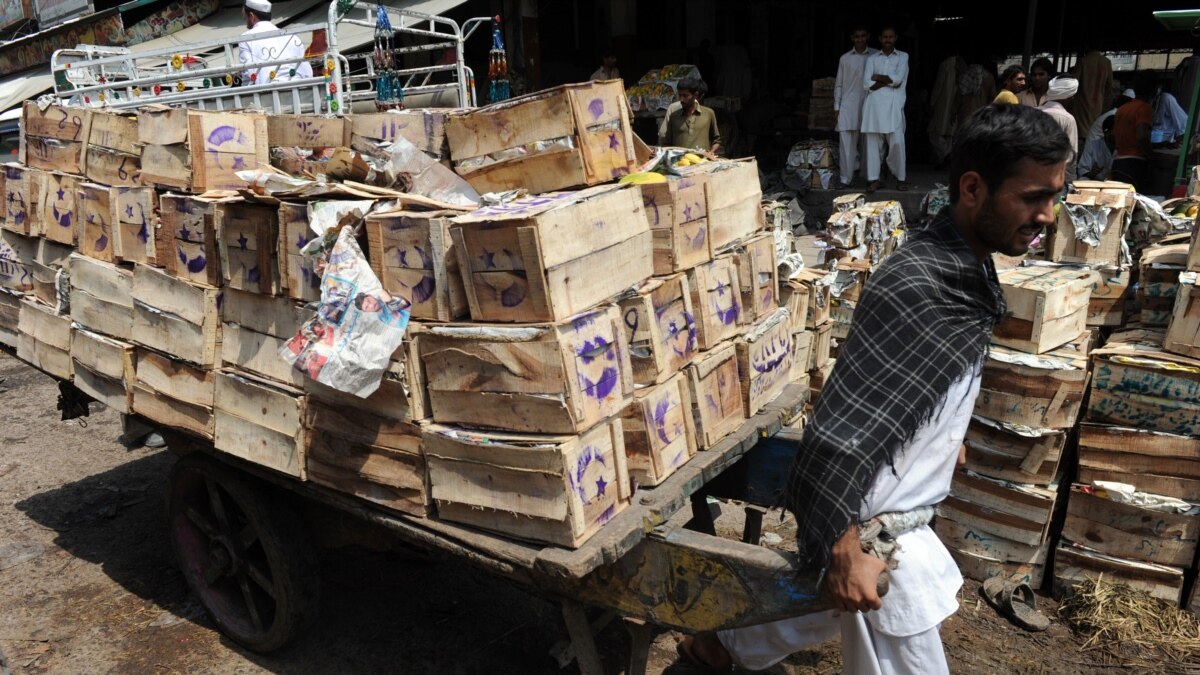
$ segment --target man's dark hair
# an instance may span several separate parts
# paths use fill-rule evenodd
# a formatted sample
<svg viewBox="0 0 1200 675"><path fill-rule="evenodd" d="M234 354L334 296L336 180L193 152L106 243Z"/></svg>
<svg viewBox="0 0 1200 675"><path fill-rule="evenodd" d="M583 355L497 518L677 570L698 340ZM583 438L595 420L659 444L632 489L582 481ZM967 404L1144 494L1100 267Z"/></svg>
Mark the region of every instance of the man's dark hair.
<svg viewBox="0 0 1200 675"><path fill-rule="evenodd" d="M1134 82L1133 88L1137 97L1142 100L1149 101L1154 98L1158 85L1157 77L1152 73L1147 71L1138 74Z"/></svg>
<svg viewBox="0 0 1200 675"><path fill-rule="evenodd" d="M272 16L272 12L266 12L245 8L245 10L247 13L255 15L260 21L271 21Z"/></svg>
<svg viewBox="0 0 1200 675"><path fill-rule="evenodd" d="M1011 65L1004 70L1000 78L1000 82L1003 84L1007 83L1011 78L1018 74L1025 74L1025 71L1023 67L1019 65Z"/></svg>
<svg viewBox="0 0 1200 675"><path fill-rule="evenodd" d="M690 91L702 98L706 95L708 91L707 84L701 79L697 77L688 77L681 80L677 85L677 90L685 90Z"/></svg>
<svg viewBox="0 0 1200 675"><path fill-rule="evenodd" d="M1030 67L1030 71L1039 68L1047 72L1050 78L1054 78L1058 74L1052 62L1048 58L1042 57L1033 62Z"/></svg>
<svg viewBox="0 0 1200 675"><path fill-rule="evenodd" d="M975 112L956 133L950 157L949 191L951 204L957 203L959 196L959 180L963 174L973 171L981 175L990 193L995 193L1005 180L1015 175L1017 162L1027 157L1040 164L1047 165L1067 160L1072 152L1070 141L1051 116L1040 110L1028 106L988 105Z"/></svg>

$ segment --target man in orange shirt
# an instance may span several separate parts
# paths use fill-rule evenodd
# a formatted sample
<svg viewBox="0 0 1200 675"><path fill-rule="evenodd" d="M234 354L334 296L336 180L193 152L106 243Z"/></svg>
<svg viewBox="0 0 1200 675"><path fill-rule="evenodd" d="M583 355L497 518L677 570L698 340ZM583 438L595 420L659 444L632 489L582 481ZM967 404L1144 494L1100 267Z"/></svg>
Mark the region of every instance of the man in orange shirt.
<svg viewBox="0 0 1200 675"><path fill-rule="evenodd" d="M1152 75L1144 74L1136 80L1134 87L1136 98L1122 105L1116 112L1114 126L1115 150L1111 174L1111 179L1128 183L1140 192L1147 175L1151 148L1151 131L1153 120L1151 101L1155 94L1156 87Z"/></svg>

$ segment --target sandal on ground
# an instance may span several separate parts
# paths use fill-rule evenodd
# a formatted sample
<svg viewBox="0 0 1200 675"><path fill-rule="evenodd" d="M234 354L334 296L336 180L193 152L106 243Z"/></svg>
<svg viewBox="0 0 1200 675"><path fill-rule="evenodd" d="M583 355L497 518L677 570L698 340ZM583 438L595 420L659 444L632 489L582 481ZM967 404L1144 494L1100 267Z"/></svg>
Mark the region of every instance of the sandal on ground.
<svg viewBox="0 0 1200 675"><path fill-rule="evenodd" d="M874 192L882 188L882 182L878 180L870 182L866 189L867 192Z"/></svg>
<svg viewBox="0 0 1200 675"><path fill-rule="evenodd" d="M732 672L732 662L721 665L713 664L700 657L695 650L695 636L685 636L675 644L677 653L690 667L698 670L706 675L726 675Z"/></svg>
<svg viewBox="0 0 1200 675"><path fill-rule="evenodd" d="M1033 592L1028 583L1015 581L1001 577L991 577L984 582L981 591L988 603L1012 623L1026 630L1035 632L1045 630L1049 625L1049 619L1036 609L1036 600Z"/></svg>

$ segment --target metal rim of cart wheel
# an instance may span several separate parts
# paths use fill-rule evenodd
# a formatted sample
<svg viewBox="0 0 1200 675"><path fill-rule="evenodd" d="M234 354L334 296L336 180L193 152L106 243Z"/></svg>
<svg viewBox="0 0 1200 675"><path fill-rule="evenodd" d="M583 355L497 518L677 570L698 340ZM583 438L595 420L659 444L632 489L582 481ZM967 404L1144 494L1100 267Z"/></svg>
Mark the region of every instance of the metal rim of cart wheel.
<svg viewBox="0 0 1200 675"><path fill-rule="evenodd" d="M277 492L265 483L240 475L237 471L199 452L182 457L172 471L168 503L169 526L176 556L186 580L221 631L236 642L256 652L270 652L283 646L314 619L319 601L319 587L315 554L297 512L276 499Z"/></svg>

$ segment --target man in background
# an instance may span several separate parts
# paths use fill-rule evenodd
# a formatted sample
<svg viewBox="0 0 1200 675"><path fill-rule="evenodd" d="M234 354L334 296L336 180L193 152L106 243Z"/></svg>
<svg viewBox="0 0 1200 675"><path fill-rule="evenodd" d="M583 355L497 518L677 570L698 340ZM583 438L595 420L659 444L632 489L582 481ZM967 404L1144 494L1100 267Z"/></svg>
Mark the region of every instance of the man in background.
<svg viewBox="0 0 1200 675"><path fill-rule="evenodd" d="M304 59L305 47L297 35L291 35L248 41L239 44L239 63L245 68L242 77L242 85L261 84L313 77L312 66ZM271 22L272 6L269 0L245 0L244 13L247 29L242 35L252 35L280 30ZM285 61L280 64L254 66L273 61Z"/></svg>
<svg viewBox="0 0 1200 675"><path fill-rule="evenodd" d="M1006 68L1000 78L1002 88L993 101L995 103L1001 103L1015 105L1020 103L1018 96L1026 88L1026 72L1020 65L1013 65Z"/></svg>
<svg viewBox="0 0 1200 675"><path fill-rule="evenodd" d="M1151 151L1151 131L1153 123L1153 112L1151 103L1157 90L1153 76L1147 73L1138 77L1134 86L1136 97L1119 108L1115 115L1114 131L1115 147L1111 175L1112 180L1129 183L1140 192L1145 185Z"/></svg>
<svg viewBox="0 0 1200 675"><path fill-rule="evenodd" d="M707 91L707 86L703 80L692 77L681 80L677 86L680 108L669 113L660 132L659 144L687 148L699 149L714 157L720 149L721 138L715 114L712 109L700 104Z"/></svg>
<svg viewBox="0 0 1200 675"><path fill-rule="evenodd" d="M597 81L621 79L620 71L617 67L617 56L610 50L605 52L605 54L602 59L602 64L600 68L593 72L589 79L593 81Z"/></svg>
<svg viewBox="0 0 1200 675"><path fill-rule="evenodd" d="M1050 81L1047 89L1046 100L1039 109L1051 116L1066 135L1070 143L1072 154L1066 164L1066 182L1071 183L1076 177L1075 166L1078 155L1079 140L1077 122L1074 116L1068 111L1068 107L1077 94L1079 83L1075 78L1064 76L1059 76Z"/></svg>
<svg viewBox="0 0 1200 675"><path fill-rule="evenodd" d="M861 131L865 136L868 192L881 188L880 173L886 144L886 159L888 168L898 181L897 190L907 190L906 169L904 108L906 100L906 87L909 67L907 53L895 49L897 31L889 25L880 33L881 51L868 57L862 85L866 90Z"/></svg>
<svg viewBox="0 0 1200 675"><path fill-rule="evenodd" d="M1077 62L1075 70L1079 84L1079 90L1070 108L1076 119L1078 128L1081 132L1089 129L1097 117L1103 112L1113 93L1113 74L1111 61L1098 50L1085 48L1083 56Z"/></svg>
<svg viewBox="0 0 1200 675"><path fill-rule="evenodd" d="M1050 80L1057 74L1052 62L1046 58L1038 58L1031 66L1027 77L1028 87L1018 95L1021 105L1038 108L1045 102Z"/></svg>
<svg viewBox="0 0 1200 675"><path fill-rule="evenodd" d="M860 168L860 132L863 104L866 92L862 85L863 75L868 58L879 51L868 47L869 31L861 25L852 31L851 38L853 47L840 57L834 89L834 108L838 115L837 130L839 134L839 188L849 187L855 172Z"/></svg>

